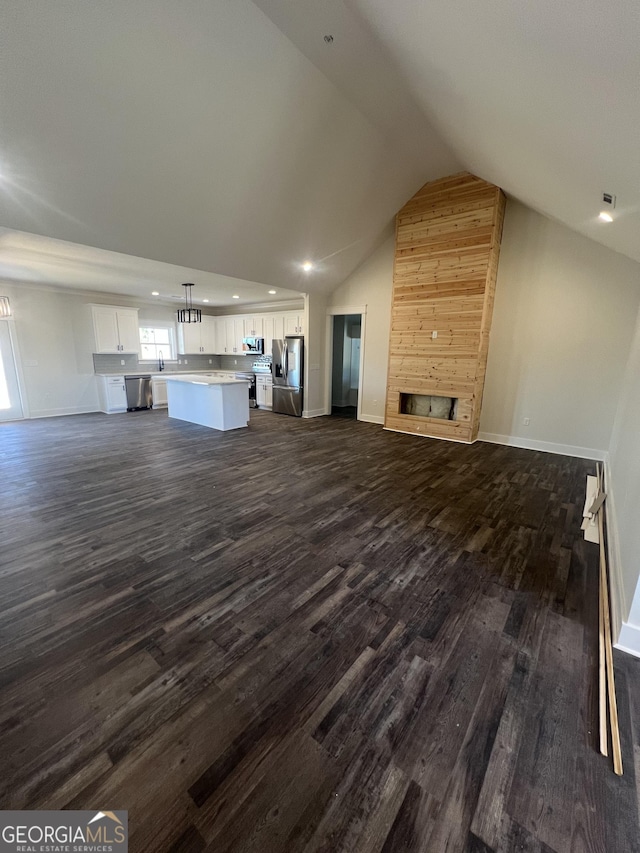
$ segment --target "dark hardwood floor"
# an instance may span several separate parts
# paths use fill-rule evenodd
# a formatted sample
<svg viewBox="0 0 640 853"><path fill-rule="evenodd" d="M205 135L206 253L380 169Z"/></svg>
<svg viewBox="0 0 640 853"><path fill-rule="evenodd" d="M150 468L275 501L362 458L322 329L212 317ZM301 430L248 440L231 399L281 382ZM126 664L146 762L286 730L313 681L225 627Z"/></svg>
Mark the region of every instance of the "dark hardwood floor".
<svg viewBox="0 0 640 853"><path fill-rule="evenodd" d="M472 853L623 853L640 850L634 748L640 756L640 661L615 652L625 775L618 779L597 751L597 548L579 537L586 474L595 467L586 461L480 443L467 446L384 432L377 426L336 418L301 420L252 410L250 429L225 434L173 420L158 411L115 416L89 415L0 425L1 511L0 632L0 805L4 808L128 809L132 851L336 852L465 851Z"/></svg>

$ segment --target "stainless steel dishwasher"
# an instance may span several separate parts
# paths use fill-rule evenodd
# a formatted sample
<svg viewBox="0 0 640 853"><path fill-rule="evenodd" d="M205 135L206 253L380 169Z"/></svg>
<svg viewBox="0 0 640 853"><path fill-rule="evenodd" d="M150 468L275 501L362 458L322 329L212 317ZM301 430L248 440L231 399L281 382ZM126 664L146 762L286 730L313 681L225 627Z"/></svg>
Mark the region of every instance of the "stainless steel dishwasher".
<svg viewBox="0 0 640 853"><path fill-rule="evenodd" d="M149 374L145 376L137 376L125 377L125 382L127 405L127 412L138 410L152 408L152 401L151 378Z"/></svg>

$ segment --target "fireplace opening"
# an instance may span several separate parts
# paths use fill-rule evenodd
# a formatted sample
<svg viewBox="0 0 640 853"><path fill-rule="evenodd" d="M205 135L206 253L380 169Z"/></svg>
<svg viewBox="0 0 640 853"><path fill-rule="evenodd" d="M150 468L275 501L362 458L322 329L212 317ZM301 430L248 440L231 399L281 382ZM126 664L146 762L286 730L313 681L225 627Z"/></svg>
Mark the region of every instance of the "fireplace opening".
<svg viewBox="0 0 640 853"><path fill-rule="evenodd" d="M414 416L434 418L453 421L457 420L457 410L458 398L430 395L424 395L405 393L400 392L400 413Z"/></svg>

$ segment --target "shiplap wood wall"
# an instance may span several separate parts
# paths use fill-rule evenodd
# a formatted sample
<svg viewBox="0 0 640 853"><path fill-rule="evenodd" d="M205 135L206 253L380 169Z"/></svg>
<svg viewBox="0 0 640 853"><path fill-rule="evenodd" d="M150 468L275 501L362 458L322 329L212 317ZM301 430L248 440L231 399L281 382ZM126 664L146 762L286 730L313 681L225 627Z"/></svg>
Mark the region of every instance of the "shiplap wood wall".
<svg viewBox="0 0 640 853"><path fill-rule="evenodd" d="M483 391L505 203L505 196L499 188L466 172L426 184L398 213L396 221L396 242L385 427L393 430L469 442L477 438ZM456 421L401 413L401 394L446 396L458 399Z"/></svg>

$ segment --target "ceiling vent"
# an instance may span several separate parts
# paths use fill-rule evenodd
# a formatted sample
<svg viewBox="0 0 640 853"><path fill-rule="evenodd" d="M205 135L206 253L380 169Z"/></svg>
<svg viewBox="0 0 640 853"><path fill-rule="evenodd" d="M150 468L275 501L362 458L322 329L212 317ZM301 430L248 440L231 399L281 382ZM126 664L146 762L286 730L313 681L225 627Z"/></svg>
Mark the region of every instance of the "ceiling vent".
<svg viewBox="0 0 640 853"><path fill-rule="evenodd" d="M608 193L603 193L602 199L604 203L613 208L615 208L616 204L616 196L612 194Z"/></svg>

